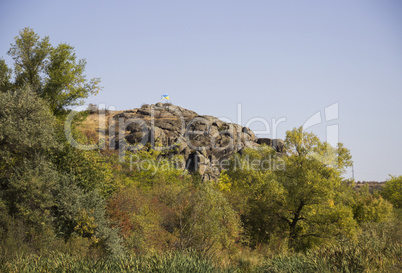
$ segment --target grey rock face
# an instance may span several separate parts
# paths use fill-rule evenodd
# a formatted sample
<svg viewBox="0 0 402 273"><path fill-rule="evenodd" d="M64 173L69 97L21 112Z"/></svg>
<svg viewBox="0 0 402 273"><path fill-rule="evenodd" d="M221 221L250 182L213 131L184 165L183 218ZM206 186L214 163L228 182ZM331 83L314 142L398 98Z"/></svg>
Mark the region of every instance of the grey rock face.
<svg viewBox="0 0 402 273"><path fill-rule="evenodd" d="M279 152L283 152L283 140L261 139L256 140L255 134L248 128L234 123L227 123L212 116L202 116L190 110L185 109L181 107L168 104L158 103L154 105L143 105L140 109L129 110L118 114L113 117L114 123L113 129L116 133L114 140L116 149L133 149L133 147L145 149L151 147L165 151L165 154L173 153L183 155L186 163L183 167L192 172L199 172L204 180L217 179L220 172L220 162L234 154L239 152L245 148L257 148L262 144L266 144L273 147Z"/></svg>

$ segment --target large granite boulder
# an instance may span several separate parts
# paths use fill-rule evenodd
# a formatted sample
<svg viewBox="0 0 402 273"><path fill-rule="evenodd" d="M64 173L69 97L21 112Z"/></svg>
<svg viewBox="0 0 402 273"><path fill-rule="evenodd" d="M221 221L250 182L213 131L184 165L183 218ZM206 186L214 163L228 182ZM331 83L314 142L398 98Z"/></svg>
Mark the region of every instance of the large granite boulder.
<svg viewBox="0 0 402 273"><path fill-rule="evenodd" d="M150 147L166 151L165 154L172 153L177 153L183 155L186 163L184 167L191 172L199 172L203 179L216 179L219 175L220 171L219 164L222 160L227 159L232 155L239 152L247 147L252 148L257 148L262 144L266 144L273 147L279 152L283 152L283 140L261 139L256 140L255 134L248 128L237 124L225 122L213 116L201 115L181 107L168 104L158 103L154 105L144 105L138 109L124 111L114 116L110 129L116 133L113 141L116 149L134 150L139 149L145 149Z"/></svg>

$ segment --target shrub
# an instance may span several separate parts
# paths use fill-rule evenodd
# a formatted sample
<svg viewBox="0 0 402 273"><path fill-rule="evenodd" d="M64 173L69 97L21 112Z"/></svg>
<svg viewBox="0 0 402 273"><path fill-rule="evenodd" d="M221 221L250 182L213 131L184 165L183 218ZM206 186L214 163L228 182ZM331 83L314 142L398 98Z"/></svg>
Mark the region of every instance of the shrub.
<svg viewBox="0 0 402 273"><path fill-rule="evenodd" d="M369 193L369 187L366 185L357 192L354 195L352 206L354 217L358 223L371 222L380 222L388 220L392 215L392 205L388 201L383 199L378 193L374 192L373 194Z"/></svg>
<svg viewBox="0 0 402 273"><path fill-rule="evenodd" d="M402 208L402 175L400 176L391 176L391 178L387 181L386 181L382 191L381 194L384 198L388 200L397 208Z"/></svg>
<svg viewBox="0 0 402 273"><path fill-rule="evenodd" d="M265 265L257 270L257 272L339 272L399 272L402 268L402 243L395 241L391 242L388 237L384 237L384 232L386 235L387 228L378 224L373 224L366 227L359 236L358 240L354 241L352 240L342 241L335 245L327 246L314 250L308 250L305 254L299 253L284 255L279 255L267 261Z"/></svg>

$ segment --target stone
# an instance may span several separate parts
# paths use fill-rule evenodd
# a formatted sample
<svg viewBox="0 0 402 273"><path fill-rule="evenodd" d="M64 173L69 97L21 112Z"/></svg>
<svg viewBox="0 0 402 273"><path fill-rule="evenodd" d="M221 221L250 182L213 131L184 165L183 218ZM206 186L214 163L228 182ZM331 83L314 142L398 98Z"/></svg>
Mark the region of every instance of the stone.
<svg viewBox="0 0 402 273"><path fill-rule="evenodd" d="M115 143L116 149L125 146L118 145L120 140L119 134L125 134L124 137L129 144L137 144L141 142L146 142L143 149L147 149L147 143L154 144L159 148L164 149L166 157L169 153L173 153L183 158L182 162L177 164L180 168L184 168L191 172L199 172L203 180L214 180L218 178L220 173L220 161L229 159L234 153L242 153L246 147L256 149L262 144L269 145L281 153L284 151L284 144L282 140L274 140L267 138L261 138L256 140L255 135L249 128L236 124L225 122L215 117L206 115L199 115L195 112L178 106L157 103L154 105L144 105L140 108L121 112L113 117L114 122L111 128L115 134L112 138ZM124 122L120 128L119 122Z"/></svg>

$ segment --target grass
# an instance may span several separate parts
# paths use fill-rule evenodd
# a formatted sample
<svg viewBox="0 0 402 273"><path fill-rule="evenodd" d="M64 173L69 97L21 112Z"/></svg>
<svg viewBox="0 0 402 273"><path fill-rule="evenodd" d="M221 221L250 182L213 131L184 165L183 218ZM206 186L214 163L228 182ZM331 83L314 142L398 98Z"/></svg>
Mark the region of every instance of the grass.
<svg viewBox="0 0 402 273"><path fill-rule="evenodd" d="M62 273L67 272L178 272L192 272L196 273L213 272L236 272L233 270L220 268L212 261L208 259L204 259L195 253L167 253L161 256L154 255L148 256L129 256L124 258L106 259L94 259L84 258L77 256L58 253L50 253L49 255L43 256L32 255L27 257L20 257L11 261L0 265L0 272L58 272Z"/></svg>
<svg viewBox="0 0 402 273"><path fill-rule="evenodd" d="M315 250L310 250L305 253L296 253L289 255L279 255L267 261L264 265L254 272L290 272L294 273L301 272L305 273L312 272L390 272L402 272L402 242L391 242L383 241L378 237L363 237L358 241L353 241L345 242L335 245L323 247Z"/></svg>
<svg viewBox="0 0 402 273"><path fill-rule="evenodd" d="M0 264L0 272L89 272L196 272L290 272L295 273L324 272L402 272L402 242L388 243L369 239L365 241L350 242L308 251L304 253L292 253L276 255L272 258L266 260L261 266L251 267L234 261L230 268L222 268L217 261L207 258L203 258L195 252L169 252L162 255L129 256L115 259L106 258L94 259L54 252L42 256L32 255L24 257L18 257Z"/></svg>

